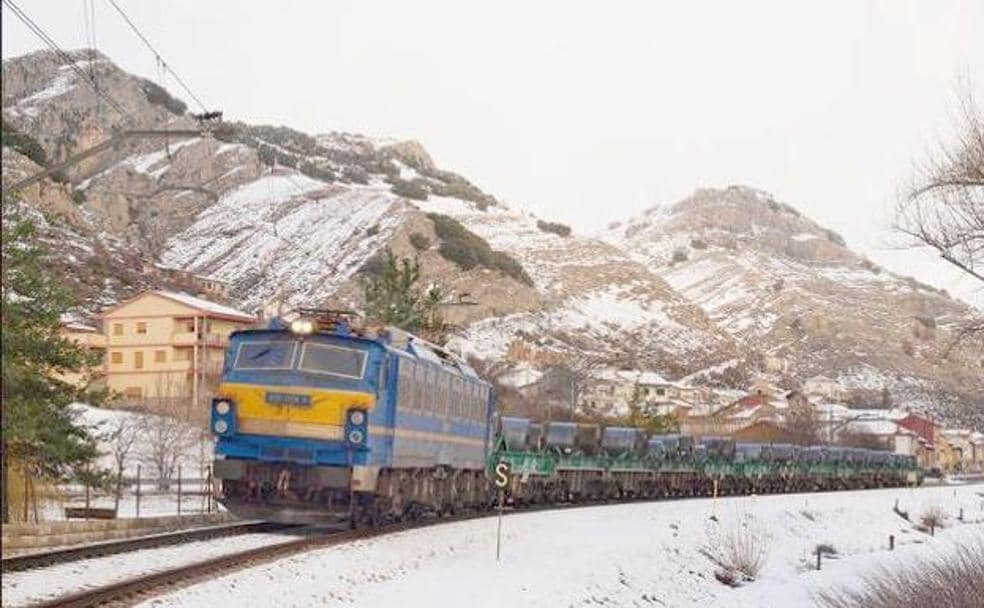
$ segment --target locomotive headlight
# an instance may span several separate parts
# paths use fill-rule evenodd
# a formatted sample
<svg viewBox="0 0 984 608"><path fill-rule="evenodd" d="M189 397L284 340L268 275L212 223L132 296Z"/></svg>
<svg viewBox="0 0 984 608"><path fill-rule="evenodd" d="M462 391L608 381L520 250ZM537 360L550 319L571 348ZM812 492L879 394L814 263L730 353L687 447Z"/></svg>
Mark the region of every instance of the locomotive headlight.
<svg viewBox="0 0 984 608"><path fill-rule="evenodd" d="M363 442L364 436L363 432L357 429L353 429L348 434L348 438L349 442L355 444L359 444Z"/></svg>
<svg viewBox="0 0 984 608"><path fill-rule="evenodd" d="M314 329L314 325L312 321L304 319L299 319L292 322L290 328L293 333L302 335L311 334Z"/></svg>
<svg viewBox="0 0 984 608"><path fill-rule="evenodd" d="M225 433L228 429L228 424L224 419L219 419L214 422L213 427L216 433L220 434Z"/></svg>
<svg viewBox="0 0 984 608"><path fill-rule="evenodd" d="M229 401L224 400L220 400L215 403L215 409L216 413L223 416L229 413L231 406Z"/></svg>
<svg viewBox="0 0 984 608"><path fill-rule="evenodd" d="M352 410L349 414L349 420L352 425L356 426L360 426L364 424L366 417L364 412L360 410Z"/></svg>

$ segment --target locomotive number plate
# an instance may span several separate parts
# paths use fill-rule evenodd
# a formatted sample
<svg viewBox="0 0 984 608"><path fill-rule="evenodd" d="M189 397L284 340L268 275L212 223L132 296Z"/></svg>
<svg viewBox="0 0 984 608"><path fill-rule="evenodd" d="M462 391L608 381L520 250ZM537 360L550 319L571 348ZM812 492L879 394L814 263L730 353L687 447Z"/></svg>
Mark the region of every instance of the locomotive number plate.
<svg viewBox="0 0 984 608"><path fill-rule="evenodd" d="M273 392L267 392L265 395L266 402L270 404L286 405L311 406L311 395Z"/></svg>

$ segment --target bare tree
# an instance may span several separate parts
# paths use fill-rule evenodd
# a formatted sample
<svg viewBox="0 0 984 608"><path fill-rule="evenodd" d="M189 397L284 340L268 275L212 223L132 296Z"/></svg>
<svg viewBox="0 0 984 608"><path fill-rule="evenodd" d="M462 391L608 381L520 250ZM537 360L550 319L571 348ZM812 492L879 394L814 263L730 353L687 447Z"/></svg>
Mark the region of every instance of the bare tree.
<svg viewBox="0 0 984 608"><path fill-rule="evenodd" d="M984 118L969 92L961 102L961 113L957 135L953 141L942 145L913 180L898 203L896 210L895 229L907 238L910 246L930 248L949 264L984 284ZM947 355L958 342L967 338L984 334L984 319L978 317L959 327L954 341L946 350Z"/></svg>
<svg viewBox="0 0 984 608"><path fill-rule="evenodd" d="M820 443L821 424L815 408L805 399L797 399L790 404L785 415L783 426L789 434L791 441L799 445L816 445Z"/></svg>
<svg viewBox="0 0 984 608"><path fill-rule="evenodd" d="M193 423L195 413L189 403L189 399L183 397L180 388L171 378L162 378L158 385L155 399L152 408L156 414L143 416L140 431L141 440L146 446L148 463L155 469L158 477L158 490L169 490L171 480L184 455L194 446L198 436L197 425Z"/></svg>
<svg viewBox="0 0 984 608"><path fill-rule="evenodd" d="M179 411L175 410L169 414L147 415L143 420L141 431L141 438L147 447L149 464L155 469L158 477L158 490L169 490L170 482L186 451L194 446L196 438L195 428L182 418Z"/></svg>
<svg viewBox="0 0 984 608"><path fill-rule="evenodd" d="M106 435L107 440L111 447L111 453L114 463L115 484L114 493L114 510L118 511L122 493L123 479L126 464L140 435L139 425L132 419L128 417L120 417Z"/></svg>

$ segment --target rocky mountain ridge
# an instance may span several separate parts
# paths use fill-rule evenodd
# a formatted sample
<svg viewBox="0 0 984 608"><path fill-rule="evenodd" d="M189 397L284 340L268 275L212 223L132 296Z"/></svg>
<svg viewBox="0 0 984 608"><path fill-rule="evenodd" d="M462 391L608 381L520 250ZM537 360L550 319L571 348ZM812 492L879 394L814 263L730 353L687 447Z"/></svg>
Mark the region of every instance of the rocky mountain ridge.
<svg viewBox="0 0 984 608"><path fill-rule="evenodd" d="M229 123L213 136L162 137L121 145L67 171L60 184L48 179L22 193L23 200L46 217L50 239L62 247L52 259L77 282L90 312L135 290L165 280L150 271L155 265L183 269L229 282L235 303L247 310L294 305L359 305L362 281L382 250L421 259L424 277L477 304L447 307L447 317L461 328L452 343L473 357L541 368L582 357L616 361L631 353L640 366L699 382L735 384L759 372L792 378L818 374L897 387L901 395L944 394L943 410L982 400L982 351L965 346L944 362L940 356L950 328L972 311L939 292L889 274L848 250L837 236L764 193L744 188L701 191L674 206L654 209L594 239L502 203L458 174L440 170L421 145L341 133L311 136L288 128ZM13 131L34 139L49 159L60 159L110 137L117 128L197 129L181 102L153 83L124 72L101 55L82 50L72 54L128 112L129 120L115 115L60 62L44 52L3 61L4 180L37 171L46 158L31 158L6 142Z"/></svg>

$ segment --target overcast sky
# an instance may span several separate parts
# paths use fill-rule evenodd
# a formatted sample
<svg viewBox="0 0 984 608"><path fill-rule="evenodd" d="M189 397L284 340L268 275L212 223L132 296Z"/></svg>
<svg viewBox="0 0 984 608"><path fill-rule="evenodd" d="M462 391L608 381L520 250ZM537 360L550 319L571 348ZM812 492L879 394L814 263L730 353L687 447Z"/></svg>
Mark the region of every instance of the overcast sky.
<svg viewBox="0 0 984 608"><path fill-rule="evenodd" d="M957 93L963 88L984 101L984 1L905 2L604 2L415 2L117 0L196 94L231 119L288 125L311 133L337 130L420 140L442 166L459 172L507 202L588 233L658 203L679 200L698 187L746 184L765 189L846 237L848 244L891 269L945 287L984 308L984 293L931 257L889 248L890 208L899 186L932 147L947 137L957 115ZM126 69L158 80L154 59L105 0L95 0L97 47ZM82 0L19 0L19 5L65 48L81 47L86 39ZM39 48L39 42L4 9L3 52L5 57ZM189 100L167 79L164 85Z"/></svg>

